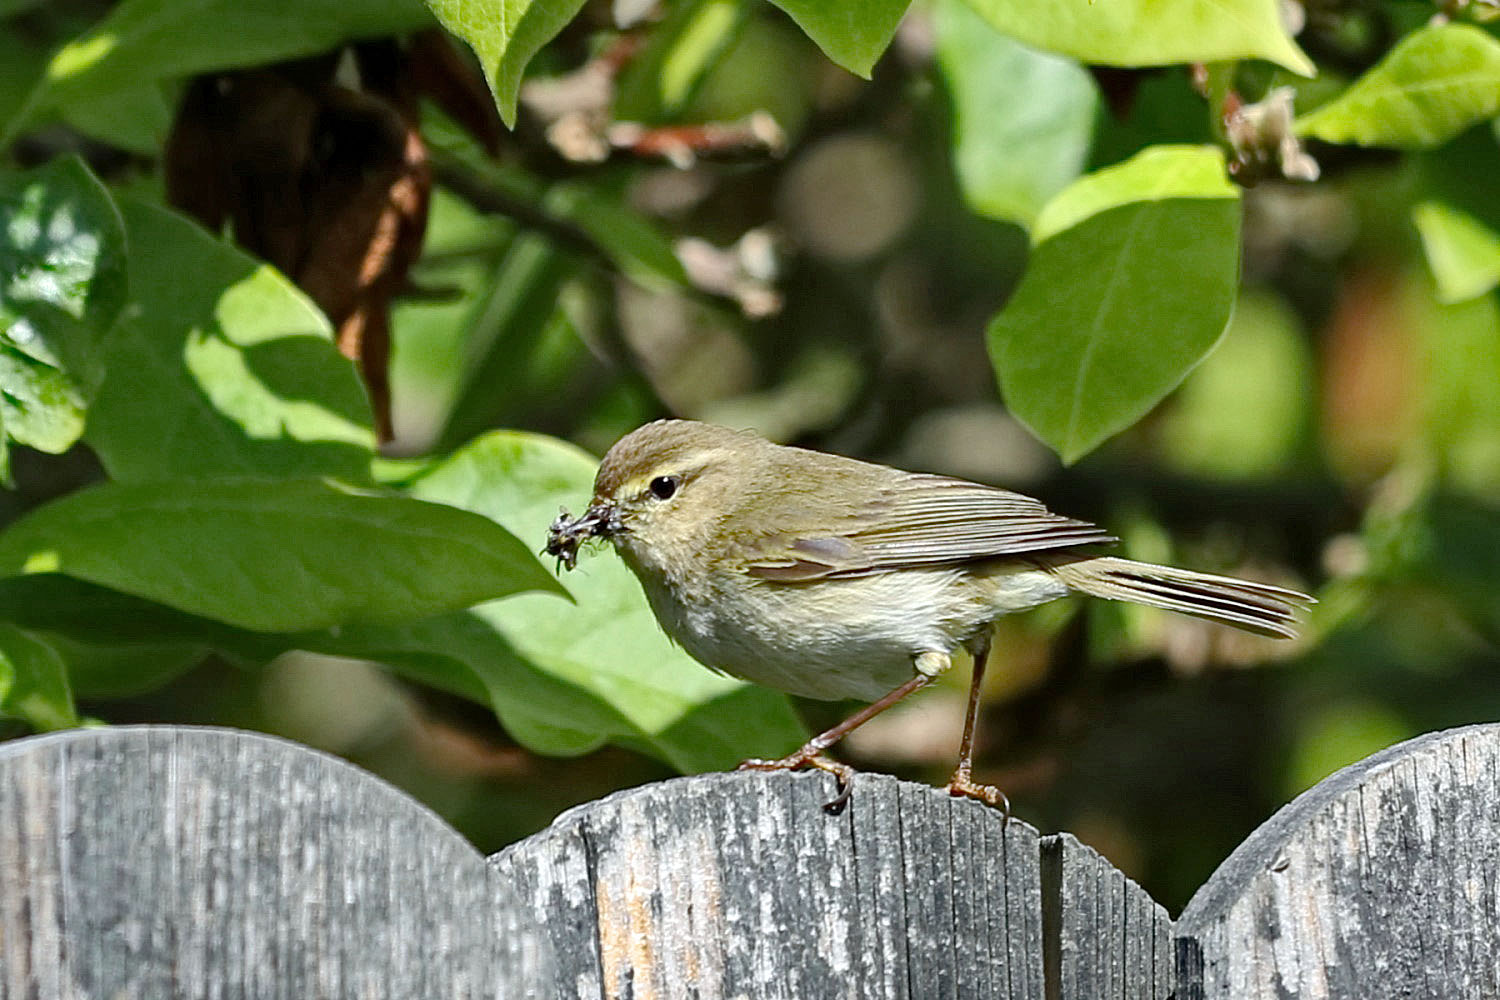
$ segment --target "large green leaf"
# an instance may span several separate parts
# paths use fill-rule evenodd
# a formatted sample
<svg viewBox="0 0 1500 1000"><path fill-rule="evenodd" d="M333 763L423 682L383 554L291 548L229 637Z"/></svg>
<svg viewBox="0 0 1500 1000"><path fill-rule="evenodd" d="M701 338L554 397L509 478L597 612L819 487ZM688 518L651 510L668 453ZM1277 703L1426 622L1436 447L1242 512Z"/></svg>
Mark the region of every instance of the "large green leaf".
<svg viewBox="0 0 1500 1000"><path fill-rule="evenodd" d="M59 729L77 725L78 721L67 679L66 665L57 651L41 638L13 626L0 624L0 715L24 719L39 730Z"/></svg>
<svg viewBox="0 0 1500 1000"><path fill-rule="evenodd" d="M90 415L86 437L114 478L127 481L204 476L330 476L366 480L374 442L369 406L352 364L337 353L330 326L317 307L278 272L213 237L182 216L148 204L126 201L121 203L129 242L143 250L130 254L130 309L112 334L107 355L108 371Z"/></svg>
<svg viewBox="0 0 1500 1000"><path fill-rule="evenodd" d="M352 491L318 480L228 480L101 484L41 506L0 534L0 575L60 573L258 632L310 630L357 622L411 620L528 590L564 591L525 545L489 519L447 506L404 497Z"/></svg>
<svg viewBox="0 0 1500 1000"><path fill-rule="evenodd" d="M261 65L323 53L349 40L400 34L430 26L432 19L419 0L374 0L352 4L341 0L257 0L251 4L234 0L123 0L93 29L68 44L53 57L29 104L32 122L72 108L85 110L126 93L141 93L153 85L210 71ZM82 119L76 123L85 128L91 123Z"/></svg>
<svg viewBox="0 0 1500 1000"><path fill-rule="evenodd" d="M1441 144L1473 124L1500 114L1500 42L1479 28L1460 24L1429 26L1411 34L1337 98L1298 119L1297 132L1330 142L1423 149Z"/></svg>
<svg viewBox="0 0 1500 1000"><path fill-rule="evenodd" d="M1436 281L1440 299L1447 303L1455 303L1483 295L1500 284L1500 235L1466 213L1440 202L1424 202L1414 209L1414 221L1419 232L1427 261Z"/></svg>
<svg viewBox="0 0 1500 1000"><path fill-rule="evenodd" d="M833 61L861 77L869 78L876 62L889 43L911 0L771 0L784 10Z"/></svg>
<svg viewBox="0 0 1500 1000"><path fill-rule="evenodd" d="M79 160L69 156L27 173L0 176L0 421L8 438L55 454L69 448L83 432L86 411L103 371L100 345L126 298L125 231L108 192Z"/></svg>
<svg viewBox="0 0 1500 1000"><path fill-rule="evenodd" d="M567 581L576 604L530 595L487 604L466 613L400 627L342 629L326 651L373 657L434 683L459 687L458 662L476 679L508 730L532 749L553 754L581 753L607 740L639 746L686 771L725 768L746 757L776 755L796 747L803 735L784 696L709 672L672 644L657 626L637 582L612 552L588 552ZM579 512L588 499L596 463L573 446L537 435L496 432L474 442L415 483L413 493L490 515L538 550L561 504Z"/></svg>
<svg viewBox="0 0 1500 1000"><path fill-rule="evenodd" d="M1028 225L1043 205L1082 172L1091 141L1098 102L1097 90L1088 72L1074 61L1032 49L995 31L960 0L945 0L937 7L938 61L952 96L954 114L955 166L965 199L978 214Z"/></svg>
<svg viewBox="0 0 1500 1000"><path fill-rule="evenodd" d="M1225 180L1223 158L1215 148L1154 146L1123 164L1086 176L1045 206L1032 231L1036 245L1019 289L988 328L989 350L1008 406L1028 427L1070 463L1140 417L1186 376L1222 336L1233 306L1238 274L1239 199L1237 190Z"/></svg>
<svg viewBox="0 0 1500 1000"><path fill-rule="evenodd" d="M519 92L525 68L538 51L558 33L581 9L584 0L426 0L442 25L469 44L478 56L502 117L507 125L515 125Z"/></svg>
<svg viewBox="0 0 1500 1000"><path fill-rule="evenodd" d="M966 0L998 30L1032 46L1097 64L1136 66L1262 58L1304 75L1312 76L1315 67L1290 38L1280 20L1278 0L1017 0Z"/></svg>

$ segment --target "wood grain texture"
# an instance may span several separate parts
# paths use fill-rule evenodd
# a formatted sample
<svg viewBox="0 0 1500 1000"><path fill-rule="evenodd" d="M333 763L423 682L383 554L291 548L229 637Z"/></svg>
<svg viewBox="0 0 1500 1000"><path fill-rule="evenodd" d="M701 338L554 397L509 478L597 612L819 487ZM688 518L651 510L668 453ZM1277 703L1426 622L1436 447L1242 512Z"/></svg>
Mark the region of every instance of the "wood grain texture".
<svg viewBox="0 0 1500 1000"><path fill-rule="evenodd" d="M389 785L333 757L279 739L225 730L172 727L125 727L74 731L0 745L0 999L144 998L513 997L545 975L545 954L526 916L489 878L483 857L432 813ZM505 939L497 936L497 913L511 913Z"/></svg>
<svg viewBox="0 0 1500 1000"><path fill-rule="evenodd" d="M974 802L883 776L859 775L849 807L836 816L822 810L835 788L826 774L720 774L681 779L619 793L564 814L549 829L486 860L434 815L394 788L337 759L281 740L226 730L156 727L80 730L0 745L0 1000L331 997L574 998L869 998L873 1000L1240 1000L1500 996L1500 725L1434 734L1393 748L1337 774L1281 810L1224 863L1174 926L1141 889L1068 834L1045 837Z"/></svg>
<svg viewBox="0 0 1500 1000"><path fill-rule="evenodd" d="M1177 924L1183 1000L1230 998L1476 998L1500 996L1500 725L1481 725L1431 734L1391 748L1337 773L1290 803L1247 839L1196 894Z"/></svg>
<svg viewBox="0 0 1500 1000"><path fill-rule="evenodd" d="M1097 853L1066 833L1042 838L1043 907L1049 980L1055 982L1057 1000L1166 1000L1173 992L1175 978L1172 948L1172 923L1166 911L1141 888Z"/></svg>
<svg viewBox="0 0 1500 1000"><path fill-rule="evenodd" d="M848 809L834 817L822 810L836 789L827 775L737 773L699 776L623 792L564 814L550 829L497 855L492 863L533 908L551 915L548 925L563 996L583 998L919 998L1007 998L1044 1000L1040 914L1039 843L1036 831L977 803L883 776L859 775Z"/></svg>

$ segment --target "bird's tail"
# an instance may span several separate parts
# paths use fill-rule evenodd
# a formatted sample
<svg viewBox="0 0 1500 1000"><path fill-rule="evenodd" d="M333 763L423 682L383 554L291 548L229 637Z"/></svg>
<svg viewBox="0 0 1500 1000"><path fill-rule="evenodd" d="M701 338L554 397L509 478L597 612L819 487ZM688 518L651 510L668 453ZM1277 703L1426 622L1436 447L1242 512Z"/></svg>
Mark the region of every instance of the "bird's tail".
<svg viewBox="0 0 1500 1000"><path fill-rule="evenodd" d="M1297 613L1315 602L1314 598L1296 591L1257 582L1110 557L1070 559L1054 557L1041 560L1047 569L1073 589L1094 597L1137 603L1200 617L1270 637L1295 638Z"/></svg>

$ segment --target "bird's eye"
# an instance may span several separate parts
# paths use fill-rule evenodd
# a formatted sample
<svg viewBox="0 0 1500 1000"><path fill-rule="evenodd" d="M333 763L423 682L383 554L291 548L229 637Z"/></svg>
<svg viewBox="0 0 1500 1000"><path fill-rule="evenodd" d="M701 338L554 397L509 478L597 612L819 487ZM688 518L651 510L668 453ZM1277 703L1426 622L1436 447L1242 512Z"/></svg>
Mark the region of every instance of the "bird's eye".
<svg viewBox="0 0 1500 1000"><path fill-rule="evenodd" d="M651 480L649 487L652 494L659 500L666 500L674 496L680 485L680 479L676 476L660 476Z"/></svg>

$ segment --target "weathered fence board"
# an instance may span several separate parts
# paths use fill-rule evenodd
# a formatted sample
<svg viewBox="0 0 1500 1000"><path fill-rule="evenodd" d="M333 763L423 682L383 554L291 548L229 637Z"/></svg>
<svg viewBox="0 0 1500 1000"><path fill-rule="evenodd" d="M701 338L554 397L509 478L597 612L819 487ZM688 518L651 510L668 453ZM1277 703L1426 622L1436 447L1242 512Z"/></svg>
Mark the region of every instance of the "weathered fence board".
<svg viewBox="0 0 1500 1000"><path fill-rule="evenodd" d="M51 1000L138 998L483 997L519 995L522 975L536 978L539 949L521 934L497 947L494 914L526 911L496 896L481 855L431 812L384 782L332 757L270 737L214 729L123 727L65 733L0 745L0 997Z"/></svg>
<svg viewBox="0 0 1500 1000"><path fill-rule="evenodd" d="M822 774L776 775L738 773L710 775L622 792L562 815L549 830L497 855L493 865L537 912L569 914L549 928L560 981L588 984L587 996L935 998L990 996L1043 1000L1038 836L1019 821L1004 826L998 813L979 804L882 776L859 776L848 808L832 817L822 807L836 792L832 779ZM558 858L587 859L561 866Z"/></svg>
<svg viewBox="0 0 1500 1000"><path fill-rule="evenodd" d="M1282 809L1243 843L1196 894L1176 925L1203 977L1183 999L1245 997L1500 998L1500 725L1481 725L1430 734L1386 750L1335 774Z"/></svg>
<svg viewBox="0 0 1500 1000"><path fill-rule="evenodd" d="M1017 1000L1232 1000L1292 997L1500 997L1500 725L1437 733L1388 750L1331 778L1280 811L1225 862L1176 923L1134 883L1068 834L1046 837L979 804L883 776L859 776L848 808L834 816L821 808L835 790L827 775L711 774L625 791L563 814L549 829L486 860L425 808L354 766L285 741L227 730L139 727L77 731L0 745L0 998L534 997L539 998L1013 998Z"/></svg>

